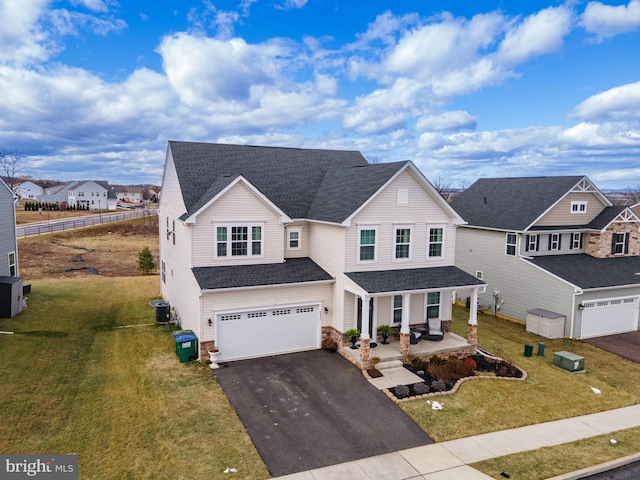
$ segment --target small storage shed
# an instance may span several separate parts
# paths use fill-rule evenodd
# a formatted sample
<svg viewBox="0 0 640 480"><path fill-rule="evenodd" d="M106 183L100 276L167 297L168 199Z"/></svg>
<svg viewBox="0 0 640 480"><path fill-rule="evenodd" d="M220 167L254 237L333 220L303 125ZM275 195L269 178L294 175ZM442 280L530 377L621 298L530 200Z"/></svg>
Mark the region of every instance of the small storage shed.
<svg viewBox="0 0 640 480"><path fill-rule="evenodd" d="M528 309L526 323L526 331L532 333L551 339L555 339L564 337L564 328L566 316L561 314L540 308L530 310Z"/></svg>
<svg viewBox="0 0 640 480"><path fill-rule="evenodd" d="M23 306L23 280L21 277L9 276L0 276L0 318L11 318L22 312Z"/></svg>

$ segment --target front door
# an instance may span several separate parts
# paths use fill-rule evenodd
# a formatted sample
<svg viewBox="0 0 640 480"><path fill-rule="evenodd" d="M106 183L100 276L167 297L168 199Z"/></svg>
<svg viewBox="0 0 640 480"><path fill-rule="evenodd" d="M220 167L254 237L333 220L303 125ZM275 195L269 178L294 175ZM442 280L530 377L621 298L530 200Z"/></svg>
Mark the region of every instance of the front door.
<svg viewBox="0 0 640 480"><path fill-rule="evenodd" d="M374 323L374 298L369 298L369 320L368 318L369 325L369 333L373 343L375 342L377 337L375 329L376 325ZM358 296L357 299L357 329L362 333L362 298Z"/></svg>

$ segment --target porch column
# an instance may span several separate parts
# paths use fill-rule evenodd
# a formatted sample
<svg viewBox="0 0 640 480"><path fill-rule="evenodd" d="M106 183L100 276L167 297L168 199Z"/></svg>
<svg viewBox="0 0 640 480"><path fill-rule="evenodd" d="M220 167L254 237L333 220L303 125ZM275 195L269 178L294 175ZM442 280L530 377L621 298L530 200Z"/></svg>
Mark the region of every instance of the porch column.
<svg viewBox="0 0 640 480"><path fill-rule="evenodd" d="M468 325L468 331L467 340L469 344L473 345L477 345L478 342L477 337L477 312L478 292L478 288L474 288L471 299L470 310Z"/></svg>
<svg viewBox="0 0 640 480"><path fill-rule="evenodd" d="M400 355L407 355L410 351L410 329L409 325L410 319L410 299L411 295L407 293L403 295L402 314L400 333Z"/></svg>
<svg viewBox="0 0 640 480"><path fill-rule="evenodd" d="M363 362L367 362L370 358L370 343L369 320L370 311L369 306L369 301L370 297L367 295L361 297L362 299L362 311L361 326L360 347L359 351L360 355L360 360Z"/></svg>

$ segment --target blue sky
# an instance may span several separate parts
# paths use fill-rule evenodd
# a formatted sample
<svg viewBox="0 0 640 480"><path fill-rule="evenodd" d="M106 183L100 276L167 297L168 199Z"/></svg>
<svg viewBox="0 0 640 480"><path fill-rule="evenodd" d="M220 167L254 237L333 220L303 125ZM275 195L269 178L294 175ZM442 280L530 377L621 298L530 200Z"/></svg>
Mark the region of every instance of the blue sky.
<svg viewBox="0 0 640 480"><path fill-rule="evenodd" d="M480 177L586 174L602 189L640 187L640 0L599 2L487 1L412 1L276 0L210 1L0 0L0 147L28 155L31 177L64 180L92 178L117 183L160 183L167 141L176 140L358 150L374 163L410 159L435 183L464 188Z"/></svg>

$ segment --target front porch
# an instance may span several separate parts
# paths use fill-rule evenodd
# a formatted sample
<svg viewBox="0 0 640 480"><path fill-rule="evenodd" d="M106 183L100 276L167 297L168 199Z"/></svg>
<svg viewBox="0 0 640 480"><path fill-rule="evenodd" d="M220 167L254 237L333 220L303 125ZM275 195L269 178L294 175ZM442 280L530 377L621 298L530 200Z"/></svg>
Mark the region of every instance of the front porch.
<svg viewBox="0 0 640 480"><path fill-rule="evenodd" d="M471 344L464 338L454 333L446 332L442 341L419 340L416 344L409 345L409 354L421 357L428 357L436 355L446 358L452 355L463 357L476 353L477 344ZM339 351L345 357L358 366L363 369L372 366L371 358L379 358L381 363L396 360L404 360L407 356L400 353L400 339L389 340L388 344L377 343L375 347L370 347L370 354L369 359L365 360L361 359L361 353L360 348L353 349L349 346L340 347Z"/></svg>

